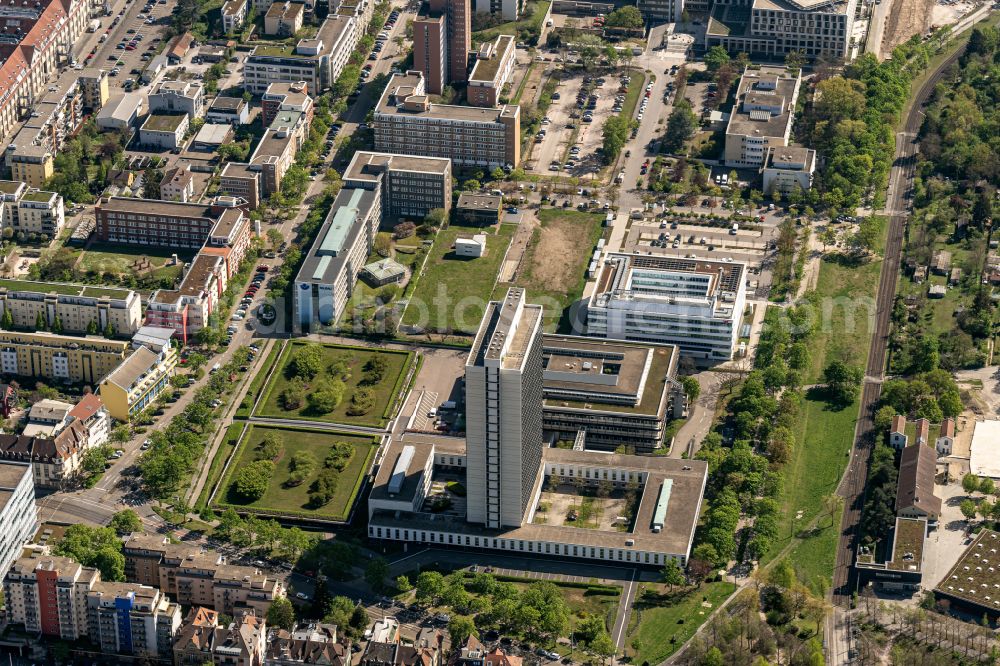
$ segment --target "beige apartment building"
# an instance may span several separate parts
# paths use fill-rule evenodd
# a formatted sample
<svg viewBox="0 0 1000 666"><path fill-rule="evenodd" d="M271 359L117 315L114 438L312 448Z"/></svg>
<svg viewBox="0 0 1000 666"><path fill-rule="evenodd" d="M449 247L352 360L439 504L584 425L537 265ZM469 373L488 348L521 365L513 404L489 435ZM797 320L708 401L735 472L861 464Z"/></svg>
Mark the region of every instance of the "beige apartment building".
<svg viewBox="0 0 1000 666"><path fill-rule="evenodd" d="M225 558L216 552L185 544L170 543L160 535L134 533L126 539L124 546L126 580L158 587L181 605L203 606L228 615L234 615L240 608L252 608L261 616L265 615L273 599L284 597L286 592L283 583L252 567L237 566L226 563Z"/></svg>
<svg viewBox="0 0 1000 666"><path fill-rule="evenodd" d="M141 300L138 293L130 290L27 281L15 282L0 283L0 316L9 309L13 319L13 327L21 329L34 329L41 314L48 329L60 328L65 332L86 333L88 329L92 332L103 332L110 323L116 334L123 336L134 334L141 325Z"/></svg>
<svg viewBox="0 0 1000 666"><path fill-rule="evenodd" d="M110 340L94 336L81 337L42 332L31 333L12 331L0 331L0 370L3 374L82 383L95 384L114 370L131 353L131 343L126 340Z"/></svg>
<svg viewBox="0 0 1000 666"><path fill-rule="evenodd" d="M305 4L285 0L273 2L264 17L264 34L285 37L293 36L302 27L305 10Z"/></svg>
<svg viewBox="0 0 1000 666"><path fill-rule="evenodd" d="M376 107L374 116L375 150L382 152L449 158L456 165L493 168L507 166L516 167L520 160L520 108L516 105L503 105L496 109L434 104L428 98L422 72L410 71L392 77Z"/></svg>
<svg viewBox="0 0 1000 666"><path fill-rule="evenodd" d="M738 86L735 105L730 115L726 131L724 158L725 165L734 167L759 169L763 167L770 148L788 145L801 78L798 72L794 73L779 67L748 67L741 78Z"/></svg>

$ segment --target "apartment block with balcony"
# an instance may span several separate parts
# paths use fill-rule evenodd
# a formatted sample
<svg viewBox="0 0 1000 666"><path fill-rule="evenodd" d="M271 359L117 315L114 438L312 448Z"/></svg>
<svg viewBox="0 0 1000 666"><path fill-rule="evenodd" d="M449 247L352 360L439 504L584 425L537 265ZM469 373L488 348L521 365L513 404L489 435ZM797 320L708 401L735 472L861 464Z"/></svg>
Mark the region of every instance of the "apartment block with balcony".
<svg viewBox="0 0 1000 666"><path fill-rule="evenodd" d="M224 258L200 253L193 260L178 288L170 290L162 289L154 291L150 296L147 306L145 320L147 325L172 329L182 344L186 344L192 336L207 325L210 316L216 309L227 283L227 273Z"/></svg>
<svg viewBox="0 0 1000 666"><path fill-rule="evenodd" d="M426 92L423 74L416 70L392 76L374 111L375 150L382 152L448 158L456 165L493 168L507 166L516 167L520 160L520 108L515 105L504 105L494 109L432 104Z"/></svg>
<svg viewBox="0 0 1000 666"><path fill-rule="evenodd" d="M16 559L20 557L23 546L32 538L39 525L31 463L8 461L0 461L0 572L6 573Z"/></svg>
<svg viewBox="0 0 1000 666"><path fill-rule="evenodd" d="M283 0L279 0L272 3L264 16L264 34L276 36L280 38L294 36L302 26L305 13L305 4Z"/></svg>
<svg viewBox="0 0 1000 666"><path fill-rule="evenodd" d="M726 129L724 163L731 167L761 169L770 148L788 145L801 78L797 72L793 74L783 68L769 67L752 68L748 67L741 78L737 89L736 100Z"/></svg>
<svg viewBox="0 0 1000 666"><path fill-rule="evenodd" d="M228 34L233 34L242 28L248 16L250 4L248 0L227 0L222 6L221 11L223 26L223 31Z"/></svg>
<svg viewBox="0 0 1000 666"><path fill-rule="evenodd" d="M31 107L30 114L18 131L10 140L5 149L5 162L15 179L27 182L33 187L38 188L44 186L44 178L51 175L52 161L69 136L76 132L84 120L84 96L80 88L78 77L71 74L65 74L48 87Z"/></svg>
<svg viewBox="0 0 1000 666"><path fill-rule="evenodd" d="M260 174L261 196L267 197L276 192L280 191L281 184L285 174L294 162L297 151L297 139L300 134L296 132L294 128L285 126L277 128L271 127L265 130L264 135L259 142L249 160L250 169Z"/></svg>
<svg viewBox="0 0 1000 666"><path fill-rule="evenodd" d="M170 601L165 594L156 588L130 583L100 581L95 584L86 596L88 637L105 654L142 656L154 659L172 660L173 642L181 623L181 609L179 605Z"/></svg>
<svg viewBox="0 0 1000 666"><path fill-rule="evenodd" d="M129 355L130 342L123 340L111 340L94 336L83 337L41 332L0 331L0 371L5 375L10 375L76 383L95 384L115 369Z"/></svg>
<svg viewBox="0 0 1000 666"><path fill-rule="evenodd" d="M511 80L516 62L516 52L514 36L508 35L500 35L494 41L485 43L480 46L475 63L468 78L467 97L469 105L483 107L496 107L505 87Z"/></svg>
<svg viewBox="0 0 1000 666"><path fill-rule="evenodd" d="M59 328L68 333L104 332L109 326L117 335L130 336L137 331L142 324L142 308L139 293L126 289L80 286L61 283L37 282L17 280L0 284L0 316L9 310L13 321L14 328L32 330L37 325L40 314L47 329Z"/></svg>
<svg viewBox="0 0 1000 666"><path fill-rule="evenodd" d="M344 188L378 189L381 194L381 212L384 226L388 226L403 218L420 222L431 210L439 208L449 212L452 200L452 172L451 159L357 151L343 174Z"/></svg>
<svg viewBox="0 0 1000 666"><path fill-rule="evenodd" d="M54 192L31 190L24 195L18 203L18 211L17 230L30 234L35 233L53 237L59 233L63 227L65 222L64 205L62 196Z"/></svg>
<svg viewBox="0 0 1000 666"><path fill-rule="evenodd" d="M26 632L73 641L87 638L88 634L86 596L101 579L98 569L83 566L71 558L48 555L35 551L15 561L5 575L3 583L7 623L22 626Z"/></svg>
<svg viewBox="0 0 1000 666"><path fill-rule="evenodd" d="M177 363L177 352L168 344L173 329L165 329L167 342L158 349L142 344L134 345L134 349L124 361L104 377L100 384L100 397L104 402L110 415L119 421L128 422L131 418L151 405L158 395L167 388Z"/></svg>
<svg viewBox="0 0 1000 666"><path fill-rule="evenodd" d="M282 582L253 567L230 565L220 553L188 544L171 543L159 534L132 533L125 541L123 550L125 557L125 575L127 580L160 588L179 603L186 606L202 606L231 616L239 609L252 608L261 616L265 615L273 600L285 596L286 591Z"/></svg>
<svg viewBox="0 0 1000 666"><path fill-rule="evenodd" d="M597 285L587 304L587 334L596 337L676 345L681 352L702 365L729 361L734 351L746 302L746 269L743 263L661 256L639 256L612 252L602 261L597 278Z"/></svg>
<svg viewBox="0 0 1000 666"><path fill-rule="evenodd" d="M305 121L307 125L311 124L313 113L313 101L309 94L309 86L304 80L295 82L276 82L269 84L261 99L261 108L262 124L270 127L281 111L298 111L306 116Z"/></svg>
<svg viewBox="0 0 1000 666"><path fill-rule="evenodd" d="M0 64L0 137L6 137L25 116L44 93L51 77L70 61L72 44L84 33L89 17L90 3L85 0L41 0L37 2L4 4L3 15L6 42Z"/></svg>

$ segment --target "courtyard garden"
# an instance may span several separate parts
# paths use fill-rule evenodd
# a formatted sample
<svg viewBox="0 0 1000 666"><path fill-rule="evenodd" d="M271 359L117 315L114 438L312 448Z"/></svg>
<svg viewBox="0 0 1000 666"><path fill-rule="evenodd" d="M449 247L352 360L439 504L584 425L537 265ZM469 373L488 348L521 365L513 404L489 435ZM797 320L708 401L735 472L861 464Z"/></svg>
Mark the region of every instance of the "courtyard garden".
<svg viewBox="0 0 1000 666"><path fill-rule="evenodd" d="M395 408L402 386L415 359L415 353L295 341L286 343L270 377L269 386L262 395L253 416L276 418L310 420L376 427L385 426Z"/></svg>
<svg viewBox="0 0 1000 666"><path fill-rule="evenodd" d="M237 445L237 450L217 493L215 503L218 508L232 507L238 510L252 510L256 513L284 516L305 516L336 521L346 521L378 445L378 438L315 430L251 425Z"/></svg>

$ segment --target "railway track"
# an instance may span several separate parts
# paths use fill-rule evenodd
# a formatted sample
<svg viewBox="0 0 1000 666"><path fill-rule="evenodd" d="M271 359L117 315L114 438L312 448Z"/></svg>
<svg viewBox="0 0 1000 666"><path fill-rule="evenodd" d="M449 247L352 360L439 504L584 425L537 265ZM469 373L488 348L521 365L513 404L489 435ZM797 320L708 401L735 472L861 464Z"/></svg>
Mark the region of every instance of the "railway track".
<svg viewBox="0 0 1000 666"><path fill-rule="evenodd" d="M851 458L837 491L844 500L844 509L834 571L832 593L834 605L847 609L857 584L853 563L856 550L862 510L865 499L870 457L876 438L873 418L880 396L887 358L891 317L900 263L909 202L916 165L917 137L923 115L922 110L935 86L949 66L956 62L964 51L964 46L943 62L927 80L916 94L902 131L896 134L896 153L889 181L889 190L884 210L889 216L888 235L876 298L875 327L867 361L866 373Z"/></svg>

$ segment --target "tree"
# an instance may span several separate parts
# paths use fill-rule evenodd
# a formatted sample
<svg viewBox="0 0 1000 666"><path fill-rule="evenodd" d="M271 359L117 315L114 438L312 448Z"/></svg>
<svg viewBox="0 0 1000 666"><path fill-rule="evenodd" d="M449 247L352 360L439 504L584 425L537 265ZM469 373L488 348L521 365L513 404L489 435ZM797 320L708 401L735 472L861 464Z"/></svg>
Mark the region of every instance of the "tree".
<svg viewBox="0 0 1000 666"><path fill-rule="evenodd" d="M960 504L960 511L968 522L971 522L975 517L977 513L977 504L970 499L964 499Z"/></svg>
<svg viewBox="0 0 1000 666"><path fill-rule="evenodd" d="M102 473L105 469L110 452L109 447L100 447L92 448L85 453L81 461L81 467L86 474L93 475Z"/></svg>
<svg viewBox="0 0 1000 666"><path fill-rule="evenodd" d="M828 246L832 246L836 244L837 240L837 232L831 225L827 225L820 233L818 238L823 246L823 251L825 252Z"/></svg>
<svg viewBox="0 0 1000 666"><path fill-rule="evenodd" d="M669 558L661 572L661 580L668 585L671 591L674 586L678 585L682 585L686 582L683 572L675 559Z"/></svg>
<svg viewBox="0 0 1000 666"><path fill-rule="evenodd" d="M980 481L979 477L971 473L967 473L962 480L962 486L965 493L970 495L978 490L980 486Z"/></svg>
<svg viewBox="0 0 1000 666"><path fill-rule="evenodd" d="M834 401L843 405L853 402L859 391L864 375L863 370L859 367L847 364L840 360L830 363L824 371L824 378L826 382L827 390Z"/></svg>
<svg viewBox="0 0 1000 666"><path fill-rule="evenodd" d="M700 662L701 666L726 666L726 661L721 651L717 646L712 646L706 653Z"/></svg>
<svg viewBox="0 0 1000 666"><path fill-rule="evenodd" d="M309 503L312 508L318 508L324 506L332 499L335 494L338 483L338 475L336 471L326 468L319 475L310 487L309 496Z"/></svg>
<svg viewBox="0 0 1000 666"><path fill-rule="evenodd" d="M295 487L302 484L309 477L314 473L318 466L316 458L311 451L305 450L301 450L294 453L289 463L289 474L287 485Z"/></svg>
<svg viewBox="0 0 1000 666"><path fill-rule="evenodd" d="M589 647L592 652L603 659L607 659L615 654L616 648L607 631L600 632L590 643Z"/></svg>
<svg viewBox="0 0 1000 666"><path fill-rule="evenodd" d="M284 444L282 436L276 430L268 429L259 446L261 454L265 459L274 460L281 456L284 451Z"/></svg>
<svg viewBox="0 0 1000 666"><path fill-rule="evenodd" d="M289 365L289 369L293 377L297 377L305 381L310 380L322 370L322 348L317 343L307 343L298 347L293 353Z"/></svg>
<svg viewBox="0 0 1000 666"><path fill-rule="evenodd" d="M409 579L406 575L399 575L395 580L397 590L401 593L405 593L410 591L413 589L413 585Z"/></svg>
<svg viewBox="0 0 1000 666"><path fill-rule="evenodd" d="M982 494L987 495L994 495L996 492L996 488L994 482L991 478L987 477L983 477L980 482L979 486L979 490Z"/></svg>
<svg viewBox="0 0 1000 666"><path fill-rule="evenodd" d="M108 526L115 531L120 537L135 532L141 531L143 526L140 518L134 510L130 509L117 512L113 515Z"/></svg>
<svg viewBox="0 0 1000 666"><path fill-rule="evenodd" d="M334 380L324 379L317 383L313 390L306 397L307 403L312 411L322 414L327 414L333 411L342 402L345 386L343 382L338 380Z"/></svg>
<svg viewBox="0 0 1000 666"><path fill-rule="evenodd" d="M697 400L700 394L701 387L698 381L693 376L681 376L679 381L683 388L689 402L693 402Z"/></svg>
<svg viewBox="0 0 1000 666"><path fill-rule="evenodd" d="M274 463L269 460L259 460L246 465L237 475L233 487L234 492L244 503L251 503L261 498L267 489L274 471Z"/></svg>
<svg viewBox="0 0 1000 666"><path fill-rule="evenodd" d="M607 163L613 162L618 156L628 140L630 128L629 129L630 121L621 115L612 115L605 122L602 129L602 134L603 138L602 149L604 158Z"/></svg>
<svg viewBox="0 0 1000 666"><path fill-rule="evenodd" d="M279 229L272 227L267 230L266 237L268 242L272 249L278 248L283 241L284 243L284 238Z"/></svg>
<svg viewBox="0 0 1000 666"><path fill-rule="evenodd" d="M731 60L729 53L721 46L716 45L709 49L705 54L704 59L707 69L711 72L716 72L723 66L728 64Z"/></svg>
<svg viewBox="0 0 1000 666"><path fill-rule="evenodd" d="M376 557L370 561L365 570L365 579L372 589L378 592L383 589L385 579L389 572L389 564L383 557Z"/></svg>
<svg viewBox="0 0 1000 666"><path fill-rule="evenodd" d="M11 330L14 326L14 321L11 308L5 308L2 317L0 317L0 327L4 330ZM89 334L89 328L88 331Z"/></svg>
<svg viewBox="0 0 1000 666"><path fill-rule="evenodd" d="M626 5L609 13L606 18L605 26L635 30L643 28L644 22L642 15L635 5Z"/></svg>
<svg viewBox="0 0 1000 666"><path fill-rule="evenodd" d="M416 583L416 596L417 600L423 603L431 602L442 594L445 587L444 578L441 573L433 571L426 571L419 574Z"/></svg>
<svg viewBox="0 0 1000 666"><path fill-rule="evenodd" d="M478 637L478 631L472 618L467 616L457 616L452 618L448 625L448 631L452 646L462 646L470 636L474 636Z"/></svg>
<svg viewBox="0 0 1000 666"><path fill-rule="evenodd" d="M288 631L293 629L296 621L294 608L291 602L285 597L279 597L273 601L267 612L266 621L269 626L275 626Z"/></svg>
<svg viewBox="0 0 1000 666"><path fill-rule="evenodd" d="M441 228L448 219L446 210L442 208L434 208L427 213L424 219L424 225L429 228L435 230ZM479 189L477 186L475 189Z"/></svg>
<svg viewBox="0 0 1000 666"><path fill-rule="evenodd" d="M84 566L95 567L99 569L104 580L111 581L124 581L124 557L122 553L122 541L112 527L94 527L83 524L73 524L66 528L63 538L55 545L55 554L72 558Z"/></svg>
<svg viewBox="0 0 1000 666"><path fill-rule="evenodd" d="M878 409L874 417L874 424L876 433L886 433L891 426L892 421L896 414L896 409L890 405L884 405Z"/></svg>
<svg viewBox="0 0 1000 666"><path fill-rule="evenodd" d="M674 107L668 119L663 138L663 147L668 152L675 153L680 152L684 145L694 134L697 127L697 118L693 112L690 103L685 99L681 99Z"/></svg>
<svg viewBox="0 0 1000 666"><path fill-rule="evenodd" d="M389 235L380 233L376 237L373 246L373 248L380 257L387 258L391 255L392 249L391 239Z"/></svg>

